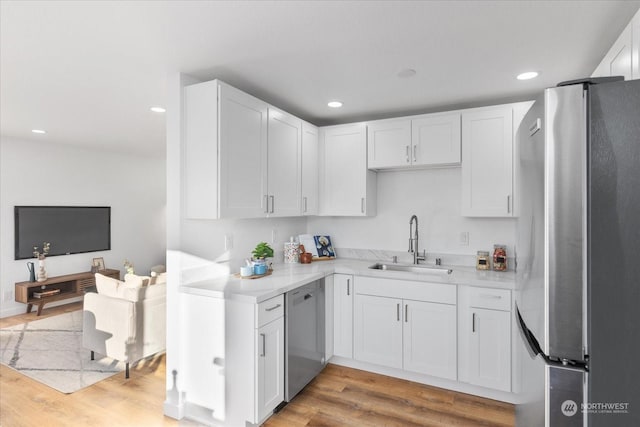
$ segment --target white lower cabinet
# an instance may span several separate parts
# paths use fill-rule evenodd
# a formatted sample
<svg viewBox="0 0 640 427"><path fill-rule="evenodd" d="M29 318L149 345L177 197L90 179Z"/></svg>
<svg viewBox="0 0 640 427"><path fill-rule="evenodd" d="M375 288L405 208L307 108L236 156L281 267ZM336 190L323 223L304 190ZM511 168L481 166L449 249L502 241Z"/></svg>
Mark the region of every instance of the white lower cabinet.
<svg viewBox="0 0 640 427"><path fill-rule="evenodd" d="M334 347L333 352L335 356L353 358L353 276L344 274L334 274L334 302L333 306L334 314L333 330L334 340Z"/></svg>
<svg viewBox="0 0 640 427"><path fill-rule="evenodd" d="M258 420L262 420L274 410L274 408L284 400L284 354L285 350L284 345L285 340L284 335L284 317L281 317L257 329L255 334L256 342L255 348L259 350L256 355L257 373L257 396L256 400L257 408Z"/></svg>
<svg viewBox="0 0 640 427"><path fill-rule="evenodd" d="M354 308L354 359L361 361L454 380L457 378L456 368L457 350L456 286L442 284L362 277L356 277Z"/></svg>
<svg viewBox="0 0 640 427"><path fill-rule="evenodd" d="M505 391L511 391L511 296L509 290L482 288L473 288L460 286L459 296L461 304L460 309L460 335L459 380L472 384Z"/></svg>

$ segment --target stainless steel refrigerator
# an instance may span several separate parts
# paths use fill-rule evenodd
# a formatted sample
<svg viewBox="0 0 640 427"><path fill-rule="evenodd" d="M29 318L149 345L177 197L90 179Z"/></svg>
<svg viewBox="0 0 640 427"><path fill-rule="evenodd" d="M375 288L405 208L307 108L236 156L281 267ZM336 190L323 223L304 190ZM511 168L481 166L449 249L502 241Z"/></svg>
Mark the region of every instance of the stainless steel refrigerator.
<svg viewBox="0 0 640 427"><path fill-rule="evenodd" d="M520 203L517 221L517 266L516 315L523 343L518 361L522 378L521 389L522 402L516 406L516 421L518 426L640 426L640 80L622 82L620 77L567 82L546 90L536 101L524 119L517 135L515 177Z"/></svg>

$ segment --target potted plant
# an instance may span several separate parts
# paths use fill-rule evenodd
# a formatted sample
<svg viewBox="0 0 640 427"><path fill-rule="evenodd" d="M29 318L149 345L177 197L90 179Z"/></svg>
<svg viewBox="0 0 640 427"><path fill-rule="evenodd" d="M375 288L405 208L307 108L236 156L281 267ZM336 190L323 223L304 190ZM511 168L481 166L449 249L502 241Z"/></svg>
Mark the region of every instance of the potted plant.
<svg viewBox="0 0 640 427"><path fill-rule="evenodd" d="M259 242L256 246L252 252L253 258L254 266L260 264L266 264L266 258L271 258L274 256L274 252L267 242Z"/></svg>

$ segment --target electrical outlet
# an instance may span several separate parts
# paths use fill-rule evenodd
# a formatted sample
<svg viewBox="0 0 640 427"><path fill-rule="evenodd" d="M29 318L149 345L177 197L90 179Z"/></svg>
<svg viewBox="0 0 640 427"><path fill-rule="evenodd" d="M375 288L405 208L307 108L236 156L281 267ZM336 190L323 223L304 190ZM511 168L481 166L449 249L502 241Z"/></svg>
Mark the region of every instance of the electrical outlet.
<svg viewBox="0 0 640 427"><path fill-rule="evenodd" d="M277 237L277 231L276 229L272 229L271 243L274 244L275 244Z"/></svg>
<svg viewBox="0 0 640 427"><path fill-rule="evenodd" d="M463 231L464 232L460 232L459 241L460 245L463 246L468 246L469 244L469 232Z"/></svg>
<svg viewBox="0 0 640 427"><path fill-rule="evenodd" d="M224 237L224 241L225 251L229 251L229 250L233 249L233 235L225 235Z"/></svg>

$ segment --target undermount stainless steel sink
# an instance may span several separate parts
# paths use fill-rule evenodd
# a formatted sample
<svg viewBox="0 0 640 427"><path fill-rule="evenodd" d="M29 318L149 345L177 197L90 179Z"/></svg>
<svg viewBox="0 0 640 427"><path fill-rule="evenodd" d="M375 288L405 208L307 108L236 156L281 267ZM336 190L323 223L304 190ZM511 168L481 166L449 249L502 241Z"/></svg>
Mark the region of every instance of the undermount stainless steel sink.
<svg viewBox="0 0 640 427"><path fill-rule="evenodd" d="M431 266L417 265L395 264L377 263L367 268L371 269L387 271L395 271L408 272L428 274L451 274L454 270L443 267Z"/></svg>

